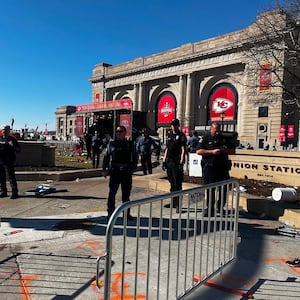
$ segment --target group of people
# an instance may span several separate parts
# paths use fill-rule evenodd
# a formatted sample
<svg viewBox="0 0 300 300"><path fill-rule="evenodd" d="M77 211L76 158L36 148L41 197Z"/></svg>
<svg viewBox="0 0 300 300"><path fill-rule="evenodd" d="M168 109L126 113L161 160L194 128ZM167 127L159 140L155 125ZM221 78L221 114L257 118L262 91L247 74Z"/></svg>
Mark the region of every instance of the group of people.
<svg viewBox="0 0 300 300"><path fill-rule="evenodd" d="M166 145L162 161L162 169L166 171L170 186L170 192L181 191L184 175L183 167L185 162L186 153L189 151L202 156L201 165L205 184L213 183L229 179L229 172L231 167L229 155L235 153L235 145L229 145L225 143L220 133L220 125L214 121L211 125L210 131L199 140L198 135L194 132L192 141L188 143L186 136L180 129L180 123L178 119L174 119L171 123L171 129L167 138ZM103 164L103 174L105 178L110 175L109 183L108 208L108 219L115 210L115 197L120 184L122 191L122 202L129 201L132 185L132 173L136 170L139 154L141 158L142 167L144 175L152 173L151 153L154 146L154 141L149 137L149 133L147 129L142 130L142 137L135 143L126 139L126 128L123 126L118 126L116 132L116 138L108 144L104 155ZM207 204L208 210L204 213L208 216L214 216L216 206L218 212L222 212L223 207L226 203L226 188L221 194L221 190L211 193L212 196L207 195L208 202ZM165 206L175 208L178 214L181 208L180 197L177 196L172 198L171 203ZM127 213L128 219L133 219L129 210ZM218 200L214 197L219 193ZM220 198L222 193L223 199Z"/></svg>
<svg viewBox="0 0 300 300"><path fill-rule="evenodd" d="M167 138L166 145L162 161L162 169L166 171L170 186L170 192L182 190L182 186L184 174L183 168L187 151L203 156L201 161L204 183L207 184L229 179L230 162L228 154L235 154L235 149L234 145L226 145L220 137L220 126L217 122L212 122L210 131L200 140L195 131L188 141L185 134L180 129L180 123L178 119L174 119L171 123L171 129ZM107 206L108 220L115 210L115 198L120 185L121 186L122 196L122 202L129 201L132 187L132 174L136 170L139 156L140 155L143 175L152 174L152 165L151 158L152 152L159 147L150 136L149 132L146 128L142 130L142 135L136 142L126 139L126 127L119 125L116 129L116 134L115 139L107 139L105 147L102 146L104 142L99 133L96 132L92 140L92 144L95 149L92 154L93 166L98 168L100 163L99 159L101 151L105 149L102 167L105 179L109 174L109 190ZM0 169L1 191L0 197L7 197L6 176L7 171L12 190L11 199L18 199L18 190L14 167L16 152L20 151L20 146L16 138L10 134L10 127L6 125L2 129L2 135L0 138ZM172 202L166 206L176 208L177 213L181 208L180 197L173 197ZM214 195L211 198L207 197L211 202L208 206L211 210L206 213L213 216L216 199ZM221 203L225 206L226 200L218 197L217 210L222 210ZM133 218L128 209L127 216L129 220ZM226 198L226 191L222 193Z"/></svg>
<svg viewBox="0 0 300 300"><path fill-rule="evenodd" d="M213 183L229 179L229 172L231 168L231 162L229 159L229 155L235 153L235 145L226 143L220 133L220 126L217 122L213 122L211 125L210 131L199 140L197 133L195 131L188 141L185 135L180 129L180 123L178 119L174 119L171 123L171 131L168 137L165 152L163 158L162 168L167 172L168 179L170 183L170 191L173 192L182 190L183 176L183 166L185 162L185 155L188 151L202 156L201 164L203 177L205 184ZM213 216L215 212L215 205L218 212L222 212L223 207L226 203L227 192L225 188L222 194L221 190L218 191L218 199L215 198L215 190L212 191L211 196L207 194L208 203L205 213L206 216ZM173 197L171 204L166 206L176 208L176 213L181 209L180 197ZM221 200L221 195L223 196Z"/></svg>
<svg viewBox="0 0 300 300"><path fill-rule="evenodd" d="M84 142L86 149L86 159L91 159L93 168L99 168L100 162L100 155L106 147L106 146L111 139L110 135L108 133L102 134L99 130L95 130L94 133L87 132L84 137Z"/></svg>

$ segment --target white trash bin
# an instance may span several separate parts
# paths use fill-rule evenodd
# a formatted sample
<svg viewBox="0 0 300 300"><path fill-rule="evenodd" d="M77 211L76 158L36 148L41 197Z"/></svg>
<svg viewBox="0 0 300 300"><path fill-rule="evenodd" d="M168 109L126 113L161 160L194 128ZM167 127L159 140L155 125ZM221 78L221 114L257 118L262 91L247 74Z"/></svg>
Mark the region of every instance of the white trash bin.
<svg viewBox="0 0 300 300"><path fill-rule="evenodd" d="M276 201L297 202L296 201L296 195L297 193L295 189L293 188L274 188L272 192L272 198Z"/></svg>

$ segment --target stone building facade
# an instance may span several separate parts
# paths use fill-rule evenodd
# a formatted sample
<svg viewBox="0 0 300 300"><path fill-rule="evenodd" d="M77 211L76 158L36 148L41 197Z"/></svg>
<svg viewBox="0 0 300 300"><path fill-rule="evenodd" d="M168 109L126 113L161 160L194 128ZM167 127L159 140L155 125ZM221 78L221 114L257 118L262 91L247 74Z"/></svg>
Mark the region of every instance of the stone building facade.
<svg viewBox="0 0 300 300"><path fill-rule="evenodd" d="M55 112L56 116L56 134L57 138L61 139L71 139L76 136L76 116L75 111L76 113L76 107L71 105L67 105L67 106L58 107Z"/></svg>
<svg viewBox="0 0 300 300"><path fill-rule="evenodd" d="M283 51L279 50L275 58L273 53L268 57L261 57L259 63L251 57L251 51L256 43L249 43L249 39L262 35L257 28L259 23L265 16L259 15L255 23L242 30L195 43L189 43L177 48L145 57L140 57L128 62L116 65L102 63L95 65L90 81L92 86L92 103L117 100L129 98L132 100L133 110L146 113L146 125L164 136L172 118L176 116L181 122L181 127L188 131L195 130L206 131L213 120L221 123L224 130L238 132L238 138L242 144L250 143L255 148L264 148L266 144L278 146L283 139L283 126L286 140L288 128L293 128L293 134L288 142L298 146L299 126L299 113L294 114L293 119L283 118L289 114L284 106L282 88L273 83L276 79L270 75L269 68L275 65L277 60L284 64L285 57ZM280 76L285 76L284 71Z"/></svg>

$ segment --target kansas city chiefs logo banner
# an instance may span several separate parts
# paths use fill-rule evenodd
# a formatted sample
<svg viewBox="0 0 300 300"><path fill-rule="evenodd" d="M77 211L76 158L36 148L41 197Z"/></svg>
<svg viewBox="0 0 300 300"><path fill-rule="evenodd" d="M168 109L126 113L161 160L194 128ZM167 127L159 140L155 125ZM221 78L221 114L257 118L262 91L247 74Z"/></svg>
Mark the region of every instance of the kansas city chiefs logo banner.
<svg viewBox="0 0 300 300"><path fill-rule="evenodd" d="M235 117L235 109L237 98L236 100L236 95L234 91L230 86L224 85L216 88L211 95L210 100L210 120L213 121L233 121Z"/></svg>

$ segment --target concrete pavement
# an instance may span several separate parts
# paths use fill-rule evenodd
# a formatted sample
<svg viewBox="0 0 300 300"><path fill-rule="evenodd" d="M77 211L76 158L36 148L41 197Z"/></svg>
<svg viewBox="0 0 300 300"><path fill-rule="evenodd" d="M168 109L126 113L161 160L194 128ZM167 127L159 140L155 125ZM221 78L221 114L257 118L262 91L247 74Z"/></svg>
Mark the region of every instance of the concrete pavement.
<svg viewBox="0 0 300 300"><path fill-rule="evenodd" d="M72 180L64 181L54 181L54 187L68 190L64 192L53 193L40 197L24 195L18 199L14 200L7 198L0 199L1 214L2 221L0 231L0 293L2 299L91 299L102 299L102 292L95 287L94 277L96 268L96 257L105 253L105 238L106 224L103 219L106 214L106 202L108 190L108 180L102 177L82 178L77 177ZM218 276L189 296L188 299L246 299L243 293L247 292L253 294L255 299L297 299L300 294L300 268L291 268L284 262L288 259L300 255L300 240L276 234L276 229L283 223L266 219L259 219L245 211L241 211L239 232L241 237L241 242L238 248L238 258ZM164 175L157 167L153 175L143 176L139 170L134 177L132 199L138 199L168 191L169 185L167 181L163 179ZM19 188L21 193L33 188L49 179L54 179L49 176L40 180L26 181L19 181ZM122 299L117 294L113 299ZM117 197L120 205L120 192ZM184 188L192 187L187 183Z"/></svg>

